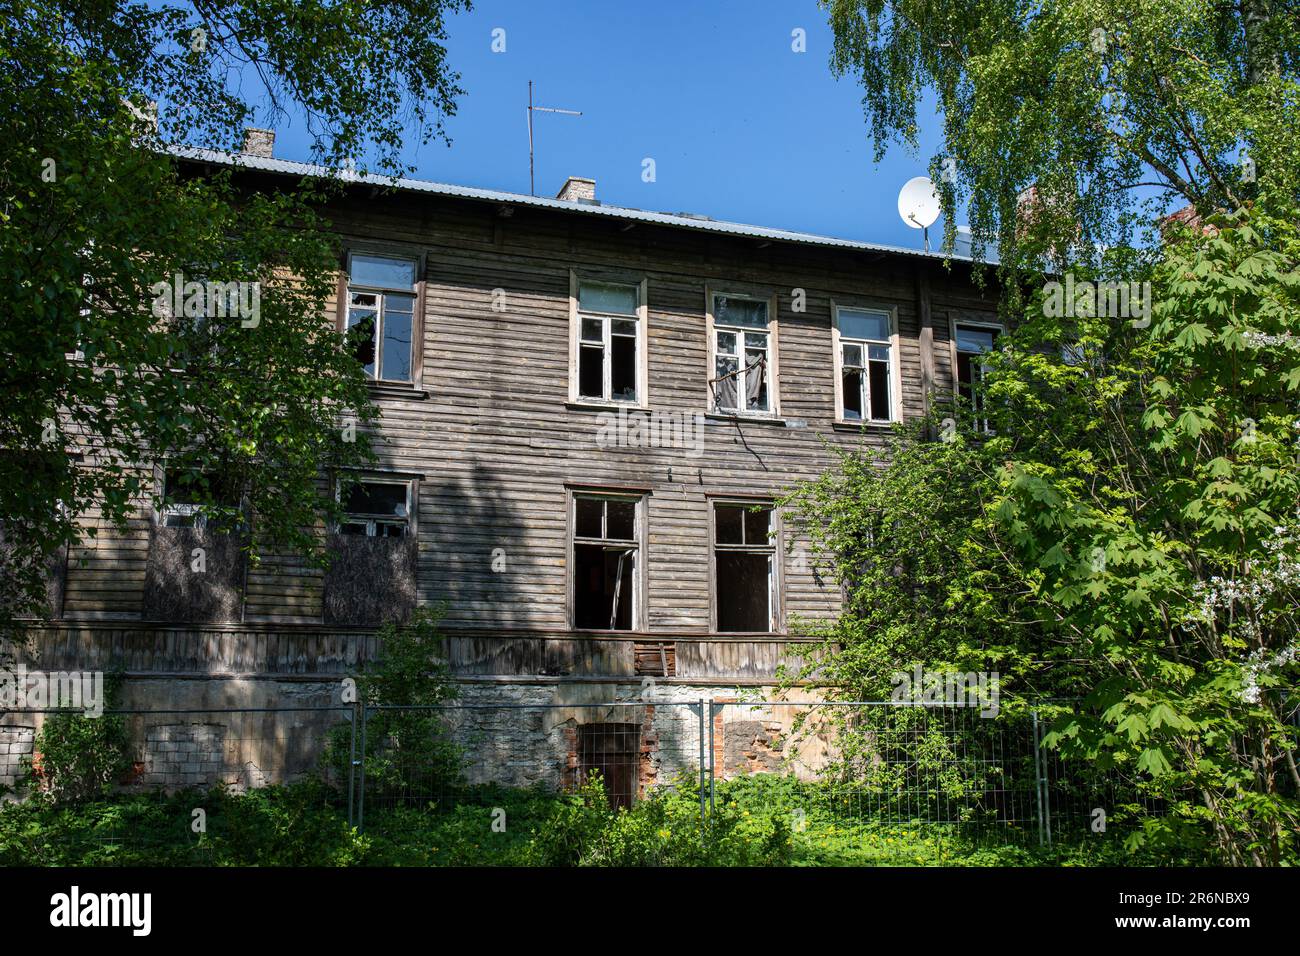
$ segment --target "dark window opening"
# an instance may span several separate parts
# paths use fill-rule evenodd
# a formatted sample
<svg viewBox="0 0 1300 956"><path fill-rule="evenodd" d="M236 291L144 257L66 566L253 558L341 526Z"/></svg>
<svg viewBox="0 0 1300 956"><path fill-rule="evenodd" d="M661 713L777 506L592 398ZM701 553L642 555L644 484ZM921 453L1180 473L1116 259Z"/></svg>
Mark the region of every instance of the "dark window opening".
<svg viewBox="0 0 1300 956"><path fill-rule="evenodd" d="M770 506L750 506L734 504L719 504L714 507L715 575L715 600L717 612L717 627L720 632L769 632L773 629L776 577L776 545L770 538L772 515Z"/></svg>
<svg viewBox="0 0 1300 956"><path fill-rule="evenodd" d="M600 723L578 725L578 765L583 783L593 773L598 774L602 781L606 795L611 807L630 807L638 796L641 734L639 725L632 723Z"/></svg>
<svg viewBox="0 0 1300 956"><path fill-rule="evenodd" d="M861 369L852 369L846 368L843 375L843 395L844 401L843 416L844 420L859 420L863 417L862 398L863 376Z"/></svg>
<svg viewBox="0 0 1300 956"><path fill-rule="evenodd" d="M625 548L613 549L600 545L576 544L575 549L575 624L577 628L607 630L632 630L633 575L635 562L634 550Z"/></svg>
<svg viewBox="0 0 1300 956"><path fill-rule="evenodd" d="M580 350L579 387L579 394L583 397L599 399L603 397L603 361L604 351L603 346L591 346L584 344Z"/></svg>
<svg viewBox="0 0 1300 956"><path fill-rule="evenodd" d="M890 399L889 366L888 361L874 361L869 362L869 370L871 418L875 421L887 421L891 420Z"/></svg>
<svg viewBox="0 0 1300 956"><path fill-rule="evenodd" d="M577 628L605 630L632 630L636 627L639 547L637 523L638 500L632 499L581 495L574 497L573 530L573 626Z"/></svg>
<svg viewBox="0 0 1300 956"><path fill-rule="evenodd" d="M637 287L598 283L584 282L579 285L578 303L580 331L577 389L579 397L618 402L636 402L638 398L638 370L639 306L640 292Z"/></svg>
<svg viewBox="0 0 1300 956"><path fill-rule="evenodd" d="M340 522L339 531L344 535L375 537L403 537L408 533L409 517L409 484L404 482L359 481L350 486L343 501L346 518Z"/></svg>
<svg viewBox="0 0 1300 956"><path fill-rule="evenodd" d="M771 555L724 552L717 555L718 594L718 630L724 632L765 632L770 630L770 589Z"/></svg>
<svg viewBox="0 0 1300 956"><path fill-rule="evenodd" d="M634 336L613 335L611 340L612 348L611 388L613 400L621 401L635 401L637 396L636 340Z"/></svg>

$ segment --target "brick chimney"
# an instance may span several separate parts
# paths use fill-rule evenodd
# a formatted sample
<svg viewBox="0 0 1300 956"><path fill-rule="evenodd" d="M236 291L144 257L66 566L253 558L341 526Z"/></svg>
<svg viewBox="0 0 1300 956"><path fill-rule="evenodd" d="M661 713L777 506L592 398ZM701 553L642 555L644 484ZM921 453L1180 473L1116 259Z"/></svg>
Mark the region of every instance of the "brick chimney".
<svg viewBox="0 0 1300 956"><path fill-rule="evenodd" d="M591 179L575 177L569 177L556 197L561 200L587 202L593 203L596 201L595 190L596 185L595 180Z"/></svg>
<svg viewBox="0 0 1300 956"><path fill-rule="evenodd" d="M242 152L247 155L263 158L272 158L275 135L275 131L249 127L244 130L244 139Z"/></svg>

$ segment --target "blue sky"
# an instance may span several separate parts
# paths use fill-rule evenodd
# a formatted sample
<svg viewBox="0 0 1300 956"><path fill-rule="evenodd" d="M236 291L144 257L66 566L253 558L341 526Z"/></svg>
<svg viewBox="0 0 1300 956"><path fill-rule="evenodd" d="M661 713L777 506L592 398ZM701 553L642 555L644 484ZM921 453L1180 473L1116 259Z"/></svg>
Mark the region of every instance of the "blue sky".
<svg viewBox="0 0 1300 956"><path fill-rule="evenodd" d="M579 0L479 0L474 11L450 20L448 51L466 92L447 128L454 145L411 143L406 157L424 179L526 193L529 188L526 106L530 78L538 105L582 110L583 117L537 114L535 118L537 195L554 195L569 174L597 180L597 198L609 203L670 212L686 211L734 221L921 248L921 233L904 225L897 212L897 192L907 179L923 174L938 143L939 121L931 106L922 117L921 153L915 157L894 146L877 167L861 106L861 90L850 76L837 82L828 68L832 34L814 0L656 0L652 3ZM309 149L301 122L279 127L276 156L307 160ZM807 53L791 51L793 29L806 29ZM655 159L656 182L642 182L642 160ZM492 53L492 30L505 30L505 53Z"/></svg>

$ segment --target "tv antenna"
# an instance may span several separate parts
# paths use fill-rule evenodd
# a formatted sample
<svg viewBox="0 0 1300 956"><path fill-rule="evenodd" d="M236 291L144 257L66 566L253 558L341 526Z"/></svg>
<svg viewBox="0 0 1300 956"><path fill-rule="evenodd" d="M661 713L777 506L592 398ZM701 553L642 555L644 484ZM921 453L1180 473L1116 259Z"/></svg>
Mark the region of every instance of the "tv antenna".
<svg viewBox="0 0 1300 956"><path fill-rule="evenodd" d="M530 79L529 85L528 121L530 172L530 195L535 195L534 168L534 146L533 123L533 112L555 113L574 116L581 116L582 112L564 109L542 107L533 105L533 83Z"/></svg>
<svg viewBox="0 0 1300 956"><path fill-rule="evenodd" d="M898 198L898 212L906 224L913 228L922 229L924 237L924 250L929 253L928 228L938 219L941 210L940 199L932 180L923 175L910 180L903 186Z"/></svg>

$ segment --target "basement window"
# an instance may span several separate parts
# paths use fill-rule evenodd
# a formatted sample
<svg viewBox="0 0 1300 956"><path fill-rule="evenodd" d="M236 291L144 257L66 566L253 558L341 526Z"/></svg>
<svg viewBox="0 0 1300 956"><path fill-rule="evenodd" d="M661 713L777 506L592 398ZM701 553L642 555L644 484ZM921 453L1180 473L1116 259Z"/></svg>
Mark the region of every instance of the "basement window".
<svg viewBox="0 0 1300 956"><path fill-rule="evenodd" d="M896 420L893 399L894 354L890 313L885 311L841 308L836 307L836 315L840 392L840 420L847 422L870 422L887 423Z"/></svg>
<svg viewBox="0 0 1300 956"><path fill-rule="evenodd" d="M409 481L387 481L363 480L352 484L345 490L343 498L346 514L338 529L342 535L399 538L409 535L411 486Z"/></svg>
<svg viewBox="0 0 1300 956"><path fill-rule="evenodd" d="M772 334L769 328L769 303L765 300L732 295L716 294L711 297L713 370L714 375L710 382L715 412L769 414L773 408L771 390Z"/></svg>
<svg viewBox="0 0 1300 956"><path fill-rule="evenodd" d="M993 350L1001 328L996 326L957 324L954 329L957 392L970 406L976 416L976 427L983 431L989 431L989 421L983 416L984 398L980 387L984 381L986 364L981 356Z"/></svg>
<svg viewBox="0 0 1300 956"><path fill-rule="evenodd" d="M640 726L634 723L591 723L578 726L578 768L584 783L593 772L601 779L608 802L614 808L632 806L638 793L641 733Z"/></svg>
<svg viewBox="0 0 1300 956"><path fill-rule="evenodd" d="M778 545L773 537L773 514L771 506L734 503L715 503L713 515L716 627L718 632L770 632L775 629L777 576L776 558Z"/></svg>
<svg viewBox="0 0 1300 956"><path fill-rule="evenodd" d="M585 281L577 282L577 321L578 331L576 396L577 400L619 403L639 403L639 352L642 327L642 290L638 285Z"/></svg>
<svg viewBox="0 0 1300 956"><path fill-rule="evenodd" d="M640 558L639 498L621 496L575 495L572 500L573 610L573 627L580 629L611 630L634 630L637 625L638 613Z"/></svg>
<svg viewBox="0 0 1300 956"><path fill-rule="evenodd" d="M350 253L348 265L348 273L346 334L349 347L363 367L368 377L383 381L413 383L413 344L415 340L415 317L417 260L382 255Z"/></svg>

